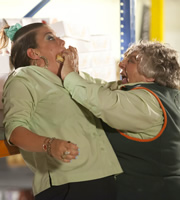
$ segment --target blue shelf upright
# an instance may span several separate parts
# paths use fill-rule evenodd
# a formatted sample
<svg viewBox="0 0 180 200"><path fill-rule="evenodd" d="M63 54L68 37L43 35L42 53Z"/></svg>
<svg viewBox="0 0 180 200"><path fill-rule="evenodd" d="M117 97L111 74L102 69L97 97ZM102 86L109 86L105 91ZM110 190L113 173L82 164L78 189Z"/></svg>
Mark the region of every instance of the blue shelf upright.
<svg viewBox="0 0 180 200"><path fill-rule="evenodd" d="M120 50L121 48L120 56L120 60L122 60L123 56L124 53L129 46L130 44L135 42L135 0L120 0Z"/></svg>
<svg viewBox="0 0 180 200"><path fill-rule="evenodd" d="M49 2L51 1L49 0L43 0L38 4L24 16L24 18L27 17L32 17L42 8Z"/></svg>

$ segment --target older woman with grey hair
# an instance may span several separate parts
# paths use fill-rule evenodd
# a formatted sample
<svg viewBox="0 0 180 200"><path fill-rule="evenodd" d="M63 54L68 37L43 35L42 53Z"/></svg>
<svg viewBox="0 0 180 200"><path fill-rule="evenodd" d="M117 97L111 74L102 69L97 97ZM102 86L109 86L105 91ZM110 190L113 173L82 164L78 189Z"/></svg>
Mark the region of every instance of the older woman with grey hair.
<svg viewBox="0 0 180 200"><path fill-rule="evenodd" d="M146 41L142 41L136 44L132 44L127 50L123 60L119 65L121 70L122 80L105 84L93 83L96 81L91 78L87 81L81 77L76 73L64 62L63 68L61 72L61 76L64 81L64 86L70 93L74 99L87 108L96 116L101 119L110 141L115 151L124 172L116 177L118 192L118 200L178 200L180 197L180 90L180 66L178 62L178 53L167 45L158 42Z"/></svg>
<svg viewBox="0 0 180 200"><path fill-rule="evenodd" d="M135 59L139 62L137 68L139 74L143 75L147 78L153 78L155 82L159 84L159 85L166 86L172 88L180 88L180 69L178 61L178 55L177 51L171 48L170 48L168 44L164 44L157 42L153 42L149 41L149 42L142 41L137 44L134 44L129 47L125 54L125 59L128 59L133 53L137 54ZM119 66L123 68L122 64L121 62ZM127 75L125 72L125 76L127 79Z"/></svg>

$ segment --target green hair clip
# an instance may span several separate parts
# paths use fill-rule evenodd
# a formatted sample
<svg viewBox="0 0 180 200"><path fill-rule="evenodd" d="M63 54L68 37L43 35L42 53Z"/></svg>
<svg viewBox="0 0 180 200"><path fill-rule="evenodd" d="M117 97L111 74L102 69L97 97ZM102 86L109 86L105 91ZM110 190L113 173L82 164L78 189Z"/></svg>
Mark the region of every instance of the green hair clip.
<svg viewBox="0 0 180 200"><path fill-rule="evenodd" d="M8 28L4 29L5 32L8 38L10 38L11 41L13 41L14 36L17 31L22 27L19 23L14 24L16 25L11 26Z"/></svg>

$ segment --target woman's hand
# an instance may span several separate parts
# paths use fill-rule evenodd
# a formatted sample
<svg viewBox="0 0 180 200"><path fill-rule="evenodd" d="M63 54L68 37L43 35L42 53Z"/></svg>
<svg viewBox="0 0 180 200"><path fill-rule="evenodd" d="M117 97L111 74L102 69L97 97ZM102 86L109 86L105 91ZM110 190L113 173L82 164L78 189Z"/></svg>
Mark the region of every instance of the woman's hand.
<svg viewBox="0 0 180 200"><path fill-rule="evenodd" d="M69 162L73 159L77 159L76 158L79 154L79 150L77 145L72 143L73 142L58 139L41 136L34 133L23 127L16 127L13 131L10 138L10 142L16 146L26 151L33 152L45 152L57 159L58 159L64 162Z"/></svg>
<svg viewBox="0 0 180 200"><path fill-rule="evenodd" d="M61 75L62 80L66 79L65 78L69 73L74 71L76 72L80 71L78 69L79 63L79 59L77 49L71 46L69 46L69 48L63 51L62 56L64 59L64 61L62 66L60 77Z"/></svg>
<svg viewBox="0 0 180 200"><path fill-rule="evenodd" d="M77 145L70 142L71 141L66 141L58 139L54 139L51 144L51 155L55 158L64 162L69 162L73 159L77 159L76 158L79 154L78 146Z"/></svg>

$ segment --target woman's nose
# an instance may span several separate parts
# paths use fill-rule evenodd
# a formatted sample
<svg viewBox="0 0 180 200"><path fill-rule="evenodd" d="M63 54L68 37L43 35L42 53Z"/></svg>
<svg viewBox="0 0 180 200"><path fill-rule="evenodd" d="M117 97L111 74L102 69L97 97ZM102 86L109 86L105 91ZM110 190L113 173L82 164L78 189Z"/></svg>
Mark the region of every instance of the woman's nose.
<svg viewBox="0 0 180 200"><path fill-rule="evenodd" d="M119 68L124 69L126 66L125 60L121 60L123 61L120 61L119 66Z"/></svg>
<svg viewBox="0 0 180 200"><path fill-rule="evenodd" d="M66 45L65 44L65 41L60 38L58 38L58 44L62 46Z"/></svg>

